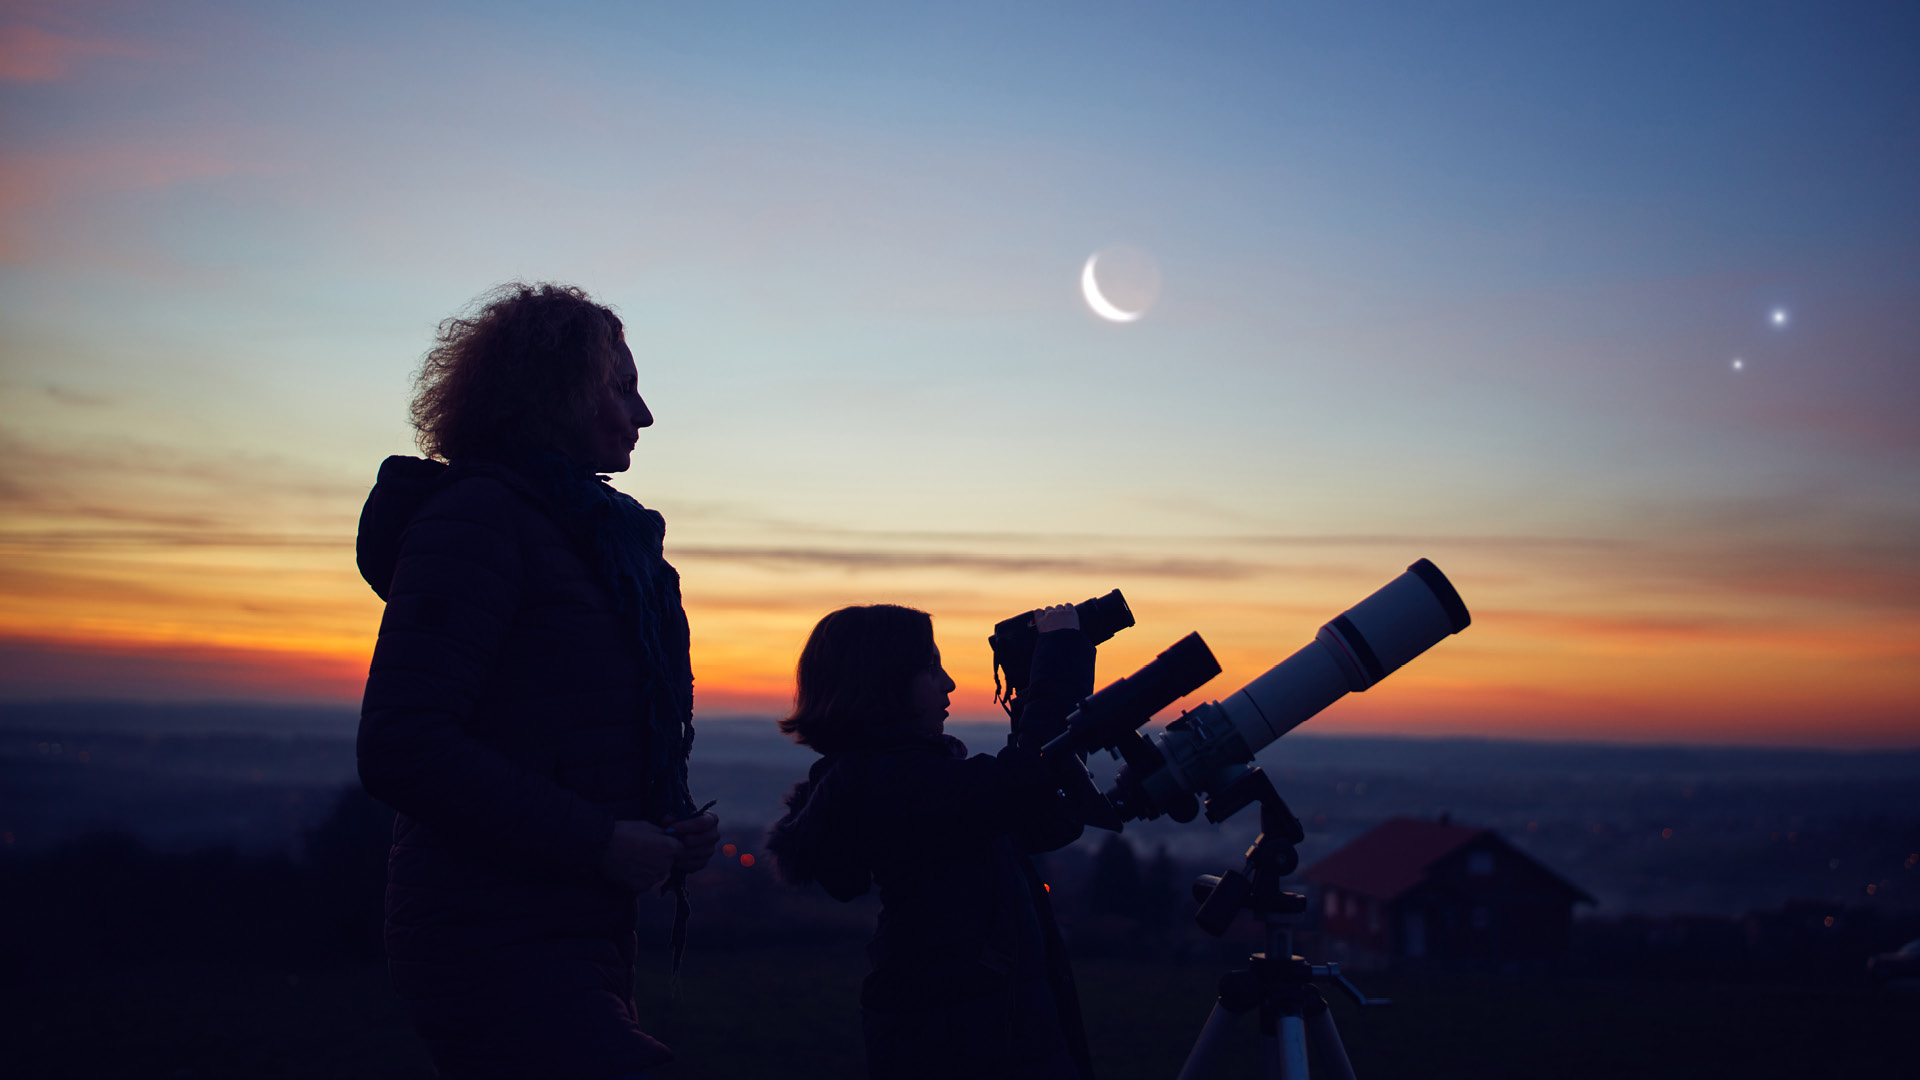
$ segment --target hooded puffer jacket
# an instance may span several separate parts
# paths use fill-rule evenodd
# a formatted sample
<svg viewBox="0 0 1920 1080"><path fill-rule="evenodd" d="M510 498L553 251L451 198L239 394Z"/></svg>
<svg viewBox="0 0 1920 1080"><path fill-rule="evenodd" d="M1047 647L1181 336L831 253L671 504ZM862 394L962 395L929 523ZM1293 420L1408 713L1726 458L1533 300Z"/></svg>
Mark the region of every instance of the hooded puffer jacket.
<svg viewBox="0 0 1920 1080"><path fill-rule="evenodd" d="M646 668L612 598L530 485L505 467L394 457L384 463L361 518L358 554L363 575L387 604L369 674L358 740L359 773L368 792L399 811L389 863L386 938L393 980L442 1077L545 1077L601 1080L672 1060L666 1048L640 1031L632 1002L635 895L597 869L616 820L644 818Z"/></svg>

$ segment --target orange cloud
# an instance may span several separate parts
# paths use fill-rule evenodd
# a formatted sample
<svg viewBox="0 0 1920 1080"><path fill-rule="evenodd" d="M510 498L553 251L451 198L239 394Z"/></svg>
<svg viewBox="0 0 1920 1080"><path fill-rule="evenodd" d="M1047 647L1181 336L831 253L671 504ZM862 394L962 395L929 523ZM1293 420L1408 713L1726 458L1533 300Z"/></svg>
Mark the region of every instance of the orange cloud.
<svg viewBox="0 0 1920 1080"><path fill-rule="evenodd" d="M0 152L0 264L85 256L92 260L109 259L151 273L181 273L180 269L145 255L130 260L126 253L94 250L76 236L71 222L48 210L48 206L103 192L156 190L187 182L202 181L238 174L246 169L234 155L212 147L152 147L126 145L36 152Z"/></svg>
<svg viewBox="0 0 1920 1080"><path fill-rule="evenodd" d="M1226 670L1180 706L1225 697L1310 640L1318 626L1394 575L1409 553L1430 553L1446 567L1474 610L1474 625L1368 693L1351 696L1311 722L1313 731L1560 738L1883 745L1920 745L1920 621L1900 581L1913 556L1867 529L1839 530L1824 544L1741 528L1730 518L1705 528L1661 530L1667 542L1398 537L1228 538L1213 542L1157 538L848 534L821 545L764 543L732 522L694 521L668 550L685 575L700 715L777 716L790 705L794 660L817 618L844 604L901 601L930 611L957 688L955 717L996 717L987 635L995 621L1039 603L1078 599L1123 586L1141 623L1101 649L1100 684L1132 672L1188 631L1201 631ZM13 465L0 485L0 696L355 701L379 619L379 604L353 571L351 537L363 483L280 463L235 463L148 445L42 445L0 433Z"/></svg>
<svg viewBox="0 0 1920 1080"><path fill-rule="evenodd" d="M1792 699L1749 698L1730 700L1718 693L1666 694L1623 685L1608 693L1520 685L1465 687L1448 690L1427 688L1393 697L1383 687L1343 699L1301 728L1321 734L1449 736L1599 742L1752 744L1848 749L1920 746L1920 711L1911 700L1854 700L1840 694L1806 693Z"/></svg>
<svg viewBox="0 0 1920 1080"><path fill-rule="evenodd" d="M0 28L0 81L19 83L43 83L59 81L68 77L80 60L97 57L116 57L127 58L149 55L149 50L129 42L111 39L74 36L50 32L33 25L15 24Z"/></svg>
<svg viewBox="0 0 1920 1080"><path fill-rule="evenodd" d="M0 636L0 696L12 700L72 699L177 702L229 701L357 703L366 678L366 659L360 656L198 644L158 644L137 641L37 639Z"/></svg>
<svg viewBox="0 0 1920 1080"><path fill-rule="evenodd" d="M187 181L214 178L240 172L242 167L232 154L208 147L146 147L133 144L87 148L0 154L0 214L9 215L79 191L160 189Z"/></svg>
<svg viewBox="0 0 1920 1080"><path fill-rule="evenodd" d="M1258 568L1226 560L1175 558L1146 559L1119 557L1095 558L997 554L951 551L889 551L788 547L729 547L690 545L676 548L675 558L741 562L773 567L820 567L841 570L972 570L1007 573L1083 574L1094 573L1112 576L1223 579L1232 580L1252 576Z"/></svg>

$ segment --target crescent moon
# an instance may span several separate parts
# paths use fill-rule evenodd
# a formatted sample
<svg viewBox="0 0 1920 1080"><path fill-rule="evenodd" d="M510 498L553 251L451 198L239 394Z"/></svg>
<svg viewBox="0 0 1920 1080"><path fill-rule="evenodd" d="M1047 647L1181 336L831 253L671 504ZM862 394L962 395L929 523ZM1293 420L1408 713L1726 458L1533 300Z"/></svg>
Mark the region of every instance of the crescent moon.
<svg viewBox="0 0 1920 1080"><path fill-rule="evenodd" d="M1099 255L1095 252L1085 263L1081 278L1082 289L1086 301L1095 314L1111 322L1126 323L1138 320L1143 312L1129 312L1111 303L1101 293L1096 280L1095 269Z"/></svg>

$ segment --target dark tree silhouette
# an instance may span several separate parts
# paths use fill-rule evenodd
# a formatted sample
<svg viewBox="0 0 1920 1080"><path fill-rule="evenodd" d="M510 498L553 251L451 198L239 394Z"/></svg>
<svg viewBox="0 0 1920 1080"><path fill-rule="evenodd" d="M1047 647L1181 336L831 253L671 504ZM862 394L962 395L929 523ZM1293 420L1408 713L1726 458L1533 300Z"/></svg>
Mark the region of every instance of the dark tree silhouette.
<svg viewBox="0 0 1920 1080"><path fill-rule="evenodd" d="M306 836L303 867L311 881L316 905L315 926L323 952L341 958L383 958L382 926L388 854L393 833L394 811L375 800L356 784L343 788L329 816Z"/></svg>
<svg viewBox="0 0 1920 1080"><path fill-rule="evenodd" d="M1094 914L1138 918L1141 908L1141 882L1137 857L1131 844L1117 834L1110 834L1103 841L1095 854L1088 879L1087 911Z"/></svg>
<svg viewBox="0 0 1920 1080"><path fill-rule="evenodd" d="M1162 939L1170 934L1181 912L1179 903L1182 889L1181 873L1164 843L1157 846L1153 857L1140 876L1138 917L1147 936L1154 939Z"/></svg>

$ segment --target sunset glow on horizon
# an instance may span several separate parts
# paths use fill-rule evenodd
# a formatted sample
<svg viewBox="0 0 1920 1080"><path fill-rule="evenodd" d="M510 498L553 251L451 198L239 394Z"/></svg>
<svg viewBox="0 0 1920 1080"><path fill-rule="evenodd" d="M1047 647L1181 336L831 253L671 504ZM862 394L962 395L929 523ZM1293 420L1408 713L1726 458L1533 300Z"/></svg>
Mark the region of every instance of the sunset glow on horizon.
<svg viewBox="0 0 1920 1080"><path fill-rule="evenodd" d="M1226 668L1193 701L1224 697L1308 641L1317 628L1424 556L1445 570L1474 614L1471 628L1311 723L1317 733L1920 748L1920 202L1920 82L1909 59L1920 18L1894 6L1830 14L1819 5L1487 10L1461 24L1412 4L1383 19L1300 8L1195 12L1170 7L679 9L627 5L321 10L28 3L0 18L0 448L0 700L357 702L382 607L353 567L356 515L384 455L410 452L409 382L437 322L508 279L575 282L622 313L654 415L618 487L667 515L667 551L686 587L700 716L778 716L812 623L843 604L898 601L932 611L963 722L996 716L986 634L1022 609L1124 589L1139 622L1100 651L1103 686L1198 630ZM1151 310L1086 284L1103 250L1132 251L1153 272Z"/></svg>

